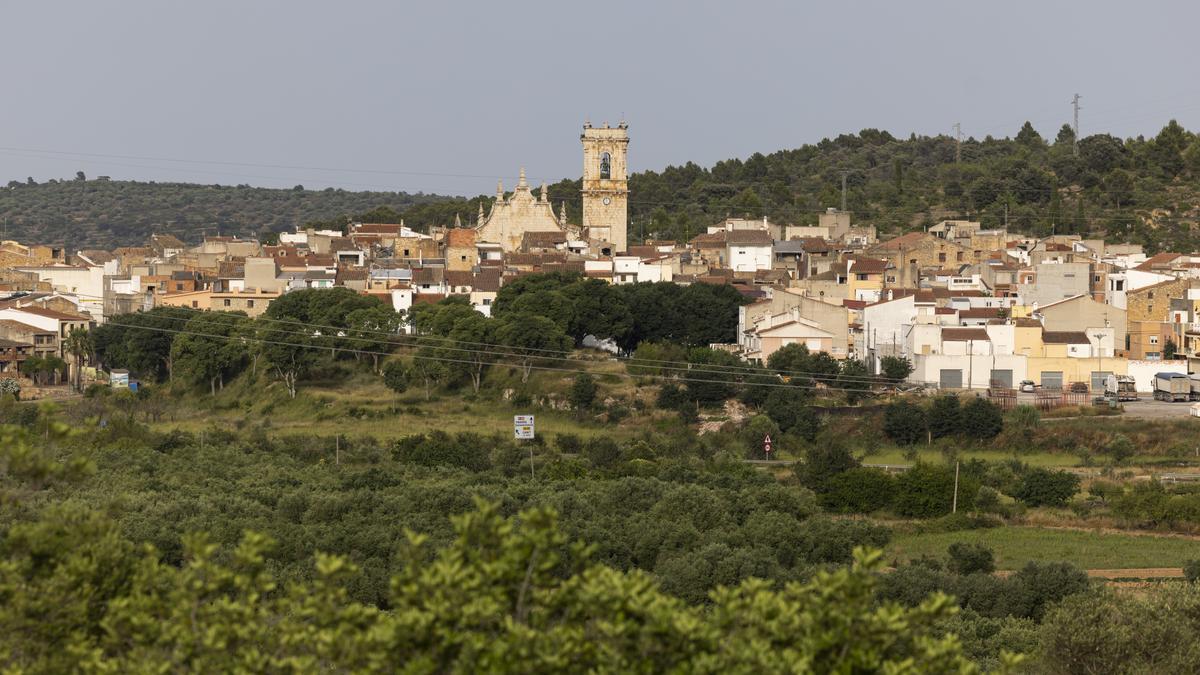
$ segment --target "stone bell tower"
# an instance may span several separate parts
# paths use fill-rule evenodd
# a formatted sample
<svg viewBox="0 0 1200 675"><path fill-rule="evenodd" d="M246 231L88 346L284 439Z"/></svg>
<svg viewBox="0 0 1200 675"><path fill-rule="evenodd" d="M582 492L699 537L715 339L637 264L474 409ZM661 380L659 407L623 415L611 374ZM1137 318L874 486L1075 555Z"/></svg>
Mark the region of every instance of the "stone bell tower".
<svg viewBox="0 0 1200 675"><path fill-rule="evenodd" d="M601 127L592 127L590 123L585 124L581 136L584 158L584 166L582 182L583 212L583 227L587 230L589 238L610 242L612 254L627 251L628 193L627 168L627 146L629 141L626 122L622 121L613 129L606 123Z"/></svg>

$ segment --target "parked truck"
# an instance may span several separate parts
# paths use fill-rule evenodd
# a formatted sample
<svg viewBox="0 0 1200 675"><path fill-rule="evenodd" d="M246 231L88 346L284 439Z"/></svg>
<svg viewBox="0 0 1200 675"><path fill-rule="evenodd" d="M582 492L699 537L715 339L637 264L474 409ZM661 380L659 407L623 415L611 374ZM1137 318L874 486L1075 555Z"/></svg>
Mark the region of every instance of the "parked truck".
<svg viewBox="0 0 1200 675"><path fill-rule="evenodd" d="M1131 376L1111 374L1107 376L1105 383L1105 398L1121 401L1134 401L1138 400L1135 378Z"/></svg>
<svg viewBox="0 0 1200 675"><path fill-rule="evenodd" d="M1155 400L1174 402L1179 401L1189 401L1191 397L1191 382L1188 375L1176 372L1159 372L1154 375L1154 396Z"/></svg>
<svg viewBox="0 0 1200 675"><path fill-rule="evenodd" d="M1190 390L1190 400L1195 401L1200 401L1200 374L1189 374Z"/></svg>

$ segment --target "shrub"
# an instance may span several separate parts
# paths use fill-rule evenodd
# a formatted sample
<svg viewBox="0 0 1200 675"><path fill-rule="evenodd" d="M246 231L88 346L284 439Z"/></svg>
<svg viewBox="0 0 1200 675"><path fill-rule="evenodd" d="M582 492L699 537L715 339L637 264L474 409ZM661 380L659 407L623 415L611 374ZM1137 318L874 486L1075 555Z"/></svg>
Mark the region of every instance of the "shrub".
<svg viewBox="0 0 1200 675"><path fill-rule="evenodd" d="M801 484L818 493L825 492L831 479L836 475L859 466L858 462L844 445L834 443L812 447L806 450L804 463L797 465L795 472Z"/></svg>
<svg viewBox="0 0 1200 675"><path fill-rule="evenodd" d="M1110 455L1114 463L1119 464L1123 464L1135 455L1137 449L1135 444L1126 436L1122 434L1117 434L1108 444L1105 449L1106 453Z"/></svg>
<svg viewBox="0 0 1200 675"><path fill-rule="evenodd" d="M880 363L882 374L888 381L897 382L904 380L913 372L913 365L907 358L894 356L886 356L882 358Z"/></svg>
<svg viewBox="0 0 1200 675"><path fill-rule="evenodd" d="M966 404L962 409L962 425L963 431L968 437L983 440L989 440L999 435L1003 429L1003 417L1000 408L985 398L977 397Z"/></svg>
<svg viewBox="0 0 1200 675"><path fill-rule="evenodd" d="M1195 583L1200 580L1200 560L1192 559L1185 562L1183 566L1183 571L1185 579L1190 583Z"/></svg>
<svg viewBox="0 0 1200 675"><path fill-rule="evenodd" d="M687 405L688 401L686 393L679 385L673 382L666 382L660 389L656 401L656 405L659 409L668 410L678 410L682 409Z"/></svg>
<svg viewBox="0 0 1200 675"><path fill-rule="evenodd" d="M585 410L591 407L595 400L597 395L597 387L594 379L589 373L579 373L575 377L568 393L568 401L574 410Z"/></svg>
<svg viewBox="0 0 1200 675"><path fill-rule="evenodd" d="M765 415L756 415L747 423L741 434L747 453L747 457L752 459L765 458L763 449L765 437L770 436L776 445L772 448L773 452L777 451L778 444L780 437L780 429L772 419Z"/></svg>
<svg viewBox="0 0 1200 675"><path fill-rule="evenodd" d="M963 575L978 573L991 574L995 569L994 555L991 549L981 544L971 544L963 542L955 542L948 547L948 569L956 574Z"/></svg>
<svg viewBox="0 0 1200 675"><path fill-rule="evenodd" d="M1028 471L1022 478L1013 496L1030 507L1046 506L1063 507L1079 491L1080 481L1079 477L1066 471L1055 471L1039 468Z"/></svg>
<svg viewBox="0 0 1200 675"><path fill-rule="evenodd" d="M896 496L893 507L898 515L921 518L932 518L950 513L954 502L955 477L953 467L936 466L924 463L918 463L898 477L896 484ZM960 476L957 504L960 510L970 509L979 486L977 482L966 476Z"/></svg>
<svg viewBox="0 0 1200 675"><path fill-rule="evenodd" d="M588 440L584 447L584 454L594 467L605 468L613 466L621 460L621 451L617 444L612 438L605 436L597 436Z"/></svg>
<svg viewBox="0 0 1200 675"><path fill-rule="evenodd" d="M846 513L869 513L883 509L891 505L895 492L895 479L887 473L878 469L863 467L854 467L834 475L826 482L824 491L820 494L822 506L828 510Z"/></svg>
<svg viewBox="0 0 1200 675"><path fill-rule="evenodd" d="M559 451L564 454L576 455L581 453L583 448L583 442L580 437L574 434L562 433L555 436L555 444Z"/></svg>
<svg viewBox="0 0 1200 675"><path fill-rule="evenodd" d="M899 445L906 446L914 445L924 438L926 430L926 422L924 412L918 407L913 405L905 400L899 400L888 405L884 413L883 430L886 435Z"/></svg>
<svg viewBox="0 0 1200 675"><path fill-rule="evenodd" d="M933 400L927 415L929 433L934 439L962 434L962 412L959 397L952 395L940 395Z"/></svg>

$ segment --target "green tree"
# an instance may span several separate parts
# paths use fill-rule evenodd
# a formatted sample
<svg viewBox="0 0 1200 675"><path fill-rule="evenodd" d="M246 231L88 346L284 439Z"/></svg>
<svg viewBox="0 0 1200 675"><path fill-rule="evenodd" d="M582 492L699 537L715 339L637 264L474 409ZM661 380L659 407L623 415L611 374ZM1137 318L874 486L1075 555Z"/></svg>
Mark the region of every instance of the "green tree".
<svg viewBox="0 0 1200 675"><path fill-rule="evenodd" d="M937 466L920 462L898 476L894 509L897 514L908 517L929 518L945 515L951 512L955 494L955 471L953 467ZM957 505L959 509L969 510L973 504L974 497L980 485L973 479L963 474L958 481L958 494Z"/></svg>
<svg viewBox="0 0 1200 675"><path fill-rule="evenodd" d="M959 435L963 433L963 413L959 399L956 395L943 394L934 398L928 413L928 428L930 435L934 438L940 438Z"/></svg>
<svg viewBox="0 0 1200 675"><path fill-rule="evenodd" d="M497 321L474 312L457 320L448 334L448 341L441 351L446 360L451 363L451 369L467 376L475 393L479 393L484 374L499 358L495 349Z"/></svg>
<svg viewBox="0 0 1200 675"><path fill-rule="evenodd" d="M384 364L382 371L382 375L385 386L396 396L404 393L408 388L410 376L409 369L403 362L397 361L390 361ZM393 399L393 411L395 408L395 399Z"/></svg>
<svg viewBox="0 0 1200 675"><path fill-rule="evenodd" d="M393 351L404 322L404 315L395 311L389 306L380 304L376 306L352 310L346 314L346 321L349 331L345 331L345 337L357 356L366 353L372 358L372 371L379 372L380 357Z"/></svg>
<svg viewBox="0 0 1200 675"><path fill-rule="evenodd" d="M593 404L597 395L597 387L594 379L589 373L579 373L574 377L571 388L568 393L568 401L574 410L588 410Z"/></svg>
<svg viewBox="0 0 1200 675"><path fill-rule="evenodd" d="M925 413L921 408L902 399L889 404L884 410L883 429L884 433L896 443L902 446L909 446L914 445L924 439L927 431Z"/></svg>
<svg viewBox="0 0 1200 675"><path fill-rule="evenodd" d="M205 384L209 386L211 395L216 395L218 388L223 389L225 378L235 376L245 365L249 358L249 350L246 343L240 339L242 326L250 320L242 313L205 312L196 314L173 339L171 349L171 358L175 375L181 380L192 385Z"/></svg>
<svg viewBox="0 0 1200 675"><path fill-rule="evenodd" d="M976 397L963 406L961 415L963 431L968 437L981 440L989 440L999 435L1003 429L1003 415L999 407L983 397Z"/></svg>
<svg viewBox="0 0 1200 675"><path fill-rule="evenodd" d="M1035 468L1026 472L1012 496L1031 507L1047 506L1062 507L1078 492L1080 484L1079 476L1063 471L1053 471L1041 468Z"/></svg>
<svg viewBox="0 0 1200 675"><path fill-rule="evenodd" d="M884 356L881 360L880 364L883 377L889 382L898 383L906 379L913 371L913 366L910 360L905 357L891 356Z"/></svg>
<svg viewBox="0 0 1200 675"><path fill-rule="evenodd" d="M90 362L93 349L90 333L84 329L74 328L69 333L63 345L64 350L71 358L74 388L78 391L82 391L82 368Z"/></svg>
<svg viewBox="0 0 1200 675"><path fill-rule="evenodd" d="M499 319L495 332L495 339L517 358L522 368L522 382L527 382L532 369L539 364L560 364L568 356L572 346L572 341L557 323L545 317L532 314L518 313L509 313Z"/></svg>

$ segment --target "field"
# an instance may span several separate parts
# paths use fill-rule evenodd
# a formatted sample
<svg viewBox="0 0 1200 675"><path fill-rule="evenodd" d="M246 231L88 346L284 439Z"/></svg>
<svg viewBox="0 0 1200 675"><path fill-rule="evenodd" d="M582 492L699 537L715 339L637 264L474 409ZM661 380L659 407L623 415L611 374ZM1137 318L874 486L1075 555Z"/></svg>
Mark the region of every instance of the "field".
<svg viewBox="0 0 1200 675"><path fill-rule="evenodd" d="M889 560L908 560L922 556L944 557L948 546L956 542L979 543L992 548L996 556L997 569L1014 570L1031 561L1066 561L1085 569L1119 569L1181 567L1188 559L1200 559L1200 540L1178 536L1041 528L1022 526L1003 527L945 533L897 533L887 551Z"/></svg>

